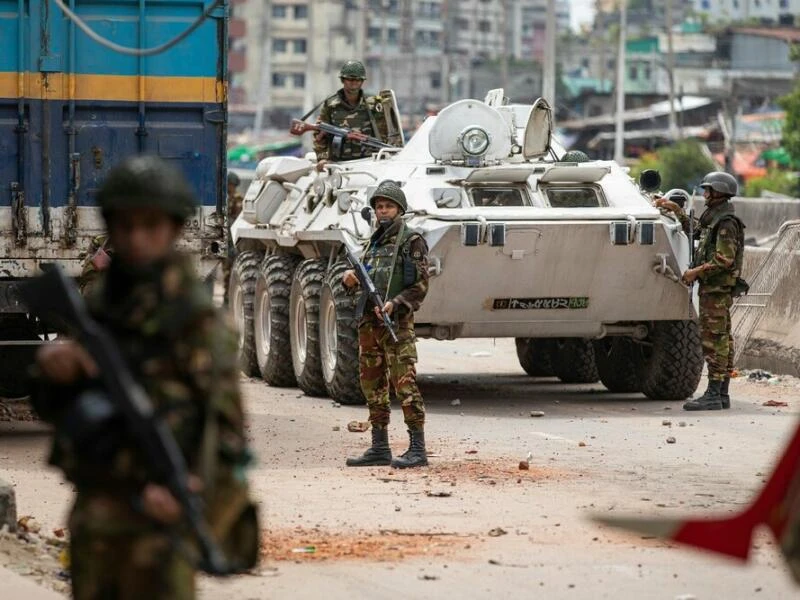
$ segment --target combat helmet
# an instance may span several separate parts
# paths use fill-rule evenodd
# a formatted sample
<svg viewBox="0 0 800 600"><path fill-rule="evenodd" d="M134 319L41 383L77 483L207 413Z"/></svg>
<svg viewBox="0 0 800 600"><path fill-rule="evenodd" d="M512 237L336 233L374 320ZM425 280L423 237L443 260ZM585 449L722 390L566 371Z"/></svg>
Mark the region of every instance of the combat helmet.
<svg viewBox="0 0 800 600"><path fill-rule="evenodd" d="M725 172L715 171L707 174L699 185L702 188L709 188L721 194L731 197L737 195L738 191L738 184L736 178Z"/></svg>
<svg viewBox="0 0 800 600"><path fill-rule="evenodd" d="M577 163L588 162L591 160L588 155L584 152L580 150L570 150L561 157L560 162L572 162Z"/></svg>
<svg viewBox="0 0 800 600"><path fill-rule="evenodd" d="M170 216L182 222L189 218L195 210L197 204L192 189L182 173L172 165L157 157L144 155L127 158L111 170L97 194L97 201L102 211L103 217L108 221L110 215L119 210L144 207L161 209Z"/></svg>
<svg viewBox="0 0 800 600"><path fill-rule="evenodd" d="M359 79L364 80L367 78L365 65L361 62L356 60L349 60L343 64L339 72L339 78L341 79L345 78L350 79Z"/></svg>
<svg viewBox="0 0 800 600"><path fill-rule="evenodd" d="M227 184L229 185L240 186L241 181L240 177L233 171L228 171L227 176Z"/></svg>
<svg viewBox="0 0 800 600"><path fill-rule="evenodd" d="M404 214L407 210L407 202L405 194L397 182L390 180L383 180L378 186L370 199L370 204L374 210L378 198L388 199L398 205Z"/></svg>

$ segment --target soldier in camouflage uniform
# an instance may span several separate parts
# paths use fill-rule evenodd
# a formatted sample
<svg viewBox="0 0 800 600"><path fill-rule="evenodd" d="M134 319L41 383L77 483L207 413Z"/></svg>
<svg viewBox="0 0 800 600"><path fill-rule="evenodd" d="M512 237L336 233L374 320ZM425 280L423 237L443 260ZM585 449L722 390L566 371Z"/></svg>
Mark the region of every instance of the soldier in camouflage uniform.
<svg viewBox="0 0 800 600"><path fill-rule="evenodd" d="M172 431L192 474L192 486L204 496L207 520L223 551L242 565L254 564L258 549L258 530L254 508L249 499L244 469L250 457L244 433L244 417L238 386L235 334L213 305L188 259L175 253L174 246L186 219L195 211L192 192L179 172L156 157L134 157L113 170L97 195L115 251L108 269L102 273L86 301L91 315L111 334L160 416ZM194 599L194 567L176 547L174 538L181 534L168 528L180 519L181 507L167 489L152 479L118 419L94 420L100 413L87 411L91 399L105 394L97 379L97 365L76 341L43 345L37 354L38 390L32 400L41 417L55 425L51 460L75 486L77 494L69 519L72 587L76 600L142 599Z"/></svg>
<svg viewBox="0 0 800 600"><path fill-rule="evenodd" d="M83 262L81 274L78 279L80 289L83 294L87 294L99 277L100 273L108 267L113 250L111 249L107 233L93 237L90 248Z"/></svg>
<svg viewBox="0 0 800 600"><path fill-rule="evenodd" d="M318 121L360 132L388 143L388 135L383 106L377 96L366 95L362 89L363 84L366 79L366 70L362 62L350 60L341 67L339 74L343 87L323 102ZM327 161L343 161L362 158L372 151L353 141L347 140L336 140L324 132L317 132L314 137L314 148L319 162L318 169L322 168Z"/></svg>
<svg viewBox="0 0 800 600"><path fill-rule="evenodd" d="M393 342L375 306L362 293L359 305L359 361L361 386L367 401L372 429L372 446L360 457L347 459L347 466L390 465L397 468L427 466L424 432L425 408L416 380L417 355L413 313L419 308L428 290L428 249L423 237L407 228L402 215L407 209L405 194L394 181L383 181L377 188L370 201L380 224L367 246L362 260L381 296L386 299L383 309L396 324L397 343ZM393 460L388 440L388 427L391 411L389 393L390 384L401 405L411 441L407 452ZM359 284L353 270L343 274L343 285L352 291Z"/></svg>
<svg viewBox="0 0 800 600"><path fill-rule="evenodd" d="M224 297L223 301L226 306L229 300L229 292L231 272L236 253L232 243L231 228L232 225L242 211L243 203L243 195L237 190L242 180L233 172L229 172L227 176L227 226L226 230L227 248L227 254L223 264Z"/></svg>
<svg viewBox="0 0 800 600"><path fill-rule="evenodd" d="M708 369L708 388L701 397L686 402L683 408L689 411L726 409L730 407L729 385L734 353L730 313L733 298L741 292L740 286L747 285L740 279L744 249L744 224L735 214L731 198L737 194L738 186L735 177L723 172L708 173L700 185L704 190L706 209L701 216L695 229L699 242L693 266L683 274L683 280L687 285L699 280L699 298L701 335L703 350ZM682 223L685 231L689 231L689 216L672 200L661 199L656 202L656 206L670 210L678 216Z"/></svg>

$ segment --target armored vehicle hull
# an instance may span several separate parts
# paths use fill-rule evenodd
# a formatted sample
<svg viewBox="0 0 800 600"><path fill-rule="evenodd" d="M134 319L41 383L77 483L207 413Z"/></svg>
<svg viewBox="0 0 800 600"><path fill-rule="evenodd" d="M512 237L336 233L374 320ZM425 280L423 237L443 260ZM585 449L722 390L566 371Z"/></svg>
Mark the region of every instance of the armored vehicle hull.
<svg viewBox="0 0 800 600"><path fill-rule="evenodd" d="M244 369L274 385L298 385L310 394L328 394L342 402L362 401L357 375L357 344L353 300L341 288L341 247L359 250L373 230L361 214L380 180L400 181L409 201L408 226L422 234L430 249L430 290L415 319L418 336L442 339L465 337L516 337L520 365L532 376L554 376L575 383L601 380L613 392L641 392L653 399L684 399L695 390L703 367L694 301L678 277L689 265L689 241L678 222L653 207L646 193L614 161L560 162L563 151L551 136L549 107L541 100L531 106L507 105L499 93L490 93L486 101L460 100L426 121L403 149L383 150L370 158L329 165L320 173L309 159L272 158L261 163L246 196L243 213L232 228L239 255L232 279L233 311L241 329L241 356Z"/></svg>

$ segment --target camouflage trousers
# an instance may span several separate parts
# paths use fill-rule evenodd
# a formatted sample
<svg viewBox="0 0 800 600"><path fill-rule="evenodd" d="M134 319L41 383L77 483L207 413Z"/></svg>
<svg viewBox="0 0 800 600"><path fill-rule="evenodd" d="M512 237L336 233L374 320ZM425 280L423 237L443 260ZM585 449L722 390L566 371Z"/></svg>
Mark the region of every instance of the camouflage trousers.
<svg viewBox="0 0 800 600"><path fill-rule="evenodd" d="M717 292L705 293L701 290L699 298L699 320L701 332L701 340L704 357L708 368L708 376L710 380L723 381L733 370L734 347L731 332L731 324L730 309L733 300L730 293L721 293Z"/></svg>
<svg viewBox="0 0 800 600"><path fill-rule="evenodd" d="M135 531L137 526L127 519L117 503L104 503L108 513L97 512L101 506L96 501L90 506L80 494L70 517L70 565L73 599L78 600L169 600L193 600L195 596L195 573L191 566L176 549L168 536L150 528ZM115 521L119 524L115 532Z"/></svg>
<svg viewBox="0 0 800 600"><path fill-rule="evenodd" d="M359 367L361 388L366 398L369 411L369 419L373 426L386 426L390 420L391 407L389 394L391 385L402 408L406 425L412 430L424 429L425 415L424 403L416 382L416 370L417 354L413 318L402 319L396 327L398 343L393 342L387 329L371 315L363 319L359 326Z"/></svg>

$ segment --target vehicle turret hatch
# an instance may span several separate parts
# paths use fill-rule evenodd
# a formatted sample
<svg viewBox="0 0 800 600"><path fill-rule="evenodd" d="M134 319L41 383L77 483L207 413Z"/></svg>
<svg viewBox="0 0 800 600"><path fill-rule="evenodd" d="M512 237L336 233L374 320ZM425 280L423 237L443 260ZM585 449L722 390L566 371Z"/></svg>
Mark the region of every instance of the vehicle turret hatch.
<svg viewBox="0 0 800 600"><path fill-rule="evenodd" d="M611 171L610 167L606 166L555 166L551 168L539 178L539 183L595 183L601 179Z"/></svg>
<svg viewBox="0 0 800 600"><path fill-rule="evenodd" d="M523 139L523 157L527 160L540 157L546 154L550 148L550 141L552 133L552 117L551 108L545 99L539 98L534 103L530 111Z"/></svg>
<svg viewBox="0 0 800 600"><path fill-rule="evenodd" d="M465 178L465 182L470 183L503 182L518 183L524 183L531 174L532 170L529 165L523 165L511 167L492 167L475 169Z"/></svg>

